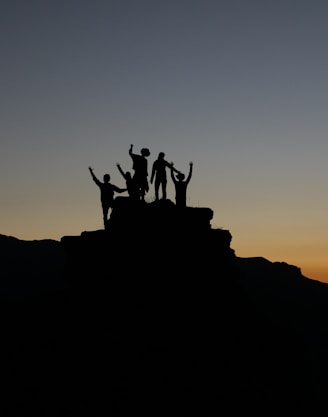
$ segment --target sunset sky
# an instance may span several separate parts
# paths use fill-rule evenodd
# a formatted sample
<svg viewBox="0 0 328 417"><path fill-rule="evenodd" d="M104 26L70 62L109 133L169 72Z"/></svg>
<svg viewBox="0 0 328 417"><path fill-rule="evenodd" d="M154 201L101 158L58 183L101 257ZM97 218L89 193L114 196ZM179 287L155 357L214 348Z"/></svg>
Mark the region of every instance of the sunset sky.
<svg viewBox="0 0 328 417"><path fill-rule="evenodd" d="M187 175L190 161L194 163L193 176L188 188L188 206L211 208L215 212L211 227L228 229L232 236L231 246L239 257L261 256L273 262L278 261L298 266L306 277L328 283L328 189L328 52L328 2L323 0L2 0L0 6L1 84L1 147L0 182L1 204L0 233L26 240L55 239L103 228L99 192L88 171L89 164L100 179L108 172L114 184L124 188L124 181L116 166L119 162L125 171L133 168L128 152L131 143L138 154L143 147L150 148L149 171L160 151ZM174 190L169 180L168 198L174 201ZM152 185L147 200L155 199Z"/></svg>

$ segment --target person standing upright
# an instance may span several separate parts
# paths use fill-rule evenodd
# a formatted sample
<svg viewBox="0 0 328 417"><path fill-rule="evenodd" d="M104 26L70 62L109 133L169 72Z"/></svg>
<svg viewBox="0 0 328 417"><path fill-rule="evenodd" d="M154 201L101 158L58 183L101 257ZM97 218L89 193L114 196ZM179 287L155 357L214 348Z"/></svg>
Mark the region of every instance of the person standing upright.
<svg viewBox="0 0 328 417"><path fill-rule="evenodd" d="M165 152L160 152L157 159L153 162L152 169L150 181L152 184L155 178L154 186L155 192L155 201L159 200L159 191L161 186L162 194L162 200L166 200L167 195L166 191L167 181L166 168L172 170L177 173L180 172L172 165L174 164L169 162L165 160Z"/></svg>
<svg viewBox="0 0 328 417"><path fill-rule="evenodd" d="M132 159L133 163L133 167L134 173L133 178L137 187L139 191L139 199L143 201L145 200L145 194L149 191L148 176L148 162L147 157L150 156L150 152L148 148L142 148L140 154L133 153L133 144L130 145L129 154Z"/></svg>
<svg viewBox="0 0 328 417"><path fill-rule="evenodd" d="M103 182L100 181L93 172L93 168L89 167L89 170L93 180L100 189L100 196L103 215L103 220L105 228L107 224L109 208L113 207L114 197L115 192L119 193L123 193L127 190L119 187L111 183L110 182L110 174L104 174L103 178Z"/></svg>

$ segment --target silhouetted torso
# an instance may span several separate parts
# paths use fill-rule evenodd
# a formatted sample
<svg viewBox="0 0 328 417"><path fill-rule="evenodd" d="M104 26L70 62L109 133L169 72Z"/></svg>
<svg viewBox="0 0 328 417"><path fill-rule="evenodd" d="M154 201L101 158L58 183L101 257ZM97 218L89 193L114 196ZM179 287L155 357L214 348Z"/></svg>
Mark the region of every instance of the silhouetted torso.
<svg viewBox="0 0 328 417"><path fill-rule="evenodd" d="M100 196L103 214L104 226L108 219L108 215L109 209L113 206L114 198L114 192L121 193L127 190L123 189L115 185L110 183L110 178L109 174L104 174L104 182L102 182L98 179L94 173L92 167L88 167L93 180L100 189Z"/></svg>
<svg viewBox="0 0 328 417"><path fill-rule="evenodd" d="M186 207L187 195L187 187L190 181L192 174L192 169L193 165L191 161L190 163L190 167L188 176L186 180L184 180L185 176L181 173L177 174L177 180L175 177L173 171L171 171L171 176L173 183L174 181L175 189L175 194L176 206L180 208L185 207Z"/></svg>
<svg viewBox="0 0 328 417"><path fill-rule="evenodd" d="M165 154L161 151L158 156L157 160L154 161L152 168L151 179L152 184L155 177L154 189L155 187L155 199L158 200L159 198L159 190L162 186L162 195L163 199L166 199L166 192L167 180L166 167L176 172L180 172L174 168L172 163L167 162L164 158Z"/></svg>
<svg viewBox="0 0 328 417"><path fill-rule="evenodd" d="M131 145L129 152L133 162L133 167L134 172L133 179L135 182L136 186L139 190L141 200L144 200L145 194L149 191L148 178L148 162L146 157L150 155L148 148L143 148L140 155L132 153L133 145Z"/></svg>
<svg viewBox="0 0 328 417"><path fill-rule="evenodd" d="M132 178L131 173L128 171L124 172L121 167L120 164L117 164L117 167L119 171L125 180L128 193L130 198L135 201L139 199L139 193L138 186L134 178Z"/></svg>

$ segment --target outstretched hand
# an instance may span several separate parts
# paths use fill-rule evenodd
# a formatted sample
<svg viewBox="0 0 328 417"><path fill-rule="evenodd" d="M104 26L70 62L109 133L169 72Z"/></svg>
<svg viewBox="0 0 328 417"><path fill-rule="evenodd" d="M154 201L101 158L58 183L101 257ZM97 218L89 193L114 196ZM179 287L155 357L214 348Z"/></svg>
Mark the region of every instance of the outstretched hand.
<svg viewBox="0 0 328 417"><path fill-rule="evenodd" d="M91 172L93 171L93 168L90 166L88 167Z"/></svg>
<svg viewBox="0 0 328 417"><path fill-rule="evenodd" d="M169 163L171 171L176 173L177 174L181 174L182 172L174 167L174 163L172 162L170 162L170 165Z"/></svg>

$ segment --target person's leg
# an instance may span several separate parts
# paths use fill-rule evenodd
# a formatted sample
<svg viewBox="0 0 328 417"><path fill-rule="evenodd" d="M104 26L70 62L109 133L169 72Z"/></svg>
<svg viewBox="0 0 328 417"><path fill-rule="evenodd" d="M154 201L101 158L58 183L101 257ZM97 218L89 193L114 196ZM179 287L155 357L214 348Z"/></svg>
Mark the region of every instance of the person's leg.
<svg viewBox="0 0 328 417"><path fill-rule="evenodd" d="M154 186L155 192L155 200L157 201L159 198L159 193L160 183L156 177Z"/></svg>
<svg viewBox="0 0 328 417"><path fill-rule="evenodd" d="M149 185L147 177L144 177L142 182L141 191L141 196L143 201L145 200L145 196L149 190Z"/></svg>
<svg viewBox="0 0 328 417"><path fill-rule="evenodd" d="M145 200L146 188L145 181L142 181L140 187L140 197L141 201L144 201Z"/></svg>
<svg viewBox="0 0 328 417"><path fill-rule="evenodd" d="M166 192L166 188L167 182L168 181L164 180L162 182L162 196L163 200L166 200L167 197Z"/></svg>
<svg viewBox="0 0 328 417"><path fill-rule="evenodd" d="M133 178L137 200L141 200L142 198L142 182L141 182L139 177L138 176L134 176Z"/></svg>
<svg viewBox="0 0 328 417"><path fill-rule="evenodd" d="M140 197L141 201L144 201L145 199L145 193L146 193L144 188L142 187L140 191Z"/></svg>
<svg viewBox="0 0 328 417"><path fill-rule="evenodd" d="M106 227L106 225L108 220L108 216L109 206L107 204L103 204L102 206L103 216L104 227Z"/></svg>

